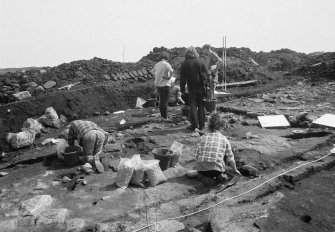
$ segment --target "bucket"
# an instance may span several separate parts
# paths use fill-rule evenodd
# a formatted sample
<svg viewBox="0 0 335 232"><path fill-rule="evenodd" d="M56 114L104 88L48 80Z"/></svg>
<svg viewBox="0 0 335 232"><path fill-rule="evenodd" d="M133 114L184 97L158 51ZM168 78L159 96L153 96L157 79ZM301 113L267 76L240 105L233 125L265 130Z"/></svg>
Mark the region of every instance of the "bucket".
<svg viewBox="0 0 335 232"><path fill-rule="evenodd" d="M210 113L216 110L216 106L217 100L215 99L209 100L205 99L207 100L204 100L204 104L206 111Z"/></svg>
<svg viewBox="0 0 335 232"><path fill-rule="evenodd" d="M146 108L149 107L156 107L157 105L157 99L155 98L151 98L147 100L147 102L142 106Z"/></svg>
<svg viewBox="0 0 335 232"><path fill-rule="evenodd" d="M153 149L152 152L154 154L154 158L158 160L159 160L159 165L160 167L163 171L168 169L170 167L171 157L172 159L172 154L169 153L169 149L157 148L155 149Z"/></svg>
<svg viewBox="0 0 335 232"><path fill-rule="evenodd" d="M81 147L77 146L70 146L66 148L65 149L63 153L64 160L63 160L66 166L70 167L74 167L75 166L79 163L79 156L82 152Z"/></svg>

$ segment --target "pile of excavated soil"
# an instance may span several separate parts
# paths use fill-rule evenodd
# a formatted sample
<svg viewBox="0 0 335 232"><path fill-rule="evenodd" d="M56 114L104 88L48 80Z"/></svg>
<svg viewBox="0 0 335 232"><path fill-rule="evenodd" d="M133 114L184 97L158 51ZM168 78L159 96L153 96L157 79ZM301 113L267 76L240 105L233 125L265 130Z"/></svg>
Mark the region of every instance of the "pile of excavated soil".
<svg viewBox="0 0 335 232"><path fill-rule="evenodd" d="M54 67L47 67L24 70L19 70L15 72L10 72L0 75L0 105L19 100L12 95L22 91L27 91L33 96L40 96L52 92L58 91L59 88L69 84L79 83L86 87L102 83L117 82L128 80L133 80L135 83L151 76L150 71L154 65L159 59L159 55L163 52L169 53L169 62L175 70L175 76L179 76L180 67L184 59L184 54L187 48L175 48L169 49L163 47L159 48L155 48L146 56L136 63L126 63L114 62L106 59L94 58L90 60L80 60L62 64ZM268 52L254 52L247 48L238 48L232 47L227 49L227 79L231 82L255 79L263 80L267 80L271 79L271 72L278 71L290 71L305 65L309 66L321 62L326 62L333 59L333 53L327 53L307 55L303 53L299 53L286 49ZM303 68L295 74L311 76L309 69L305 72ZM334 75L334 65L331 63L327 75ZM205 60L205 56L201 48L197 48L201 59ZM222 54L222 48L215 48L213 49L221 58ZM317 68L316 74L311 75L314 76L325 72Z"/></svg>

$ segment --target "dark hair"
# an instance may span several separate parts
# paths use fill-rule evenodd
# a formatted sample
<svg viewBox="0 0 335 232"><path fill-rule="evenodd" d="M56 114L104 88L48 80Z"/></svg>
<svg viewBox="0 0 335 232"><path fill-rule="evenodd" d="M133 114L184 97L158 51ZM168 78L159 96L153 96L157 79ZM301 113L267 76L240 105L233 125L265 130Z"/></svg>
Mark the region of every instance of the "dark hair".
<svg viewBox="0 0 335 232"><path fill-rule="evenodd" d="M207 50L211 49L211 45L207 44L203 45L202 49L209 49Z"/></svg>
<svg viewBox="0 0 335 232"><path fill-rule="evenodd" d="M159 55L159 59L161 60L165 59L163 60L168 60L169 56L169 54L165 52L163 52Z"/></svg>
<svg viewBox="0 0 335 232"><path fill-rule="evenodd" d="M210 132L214 132L215 131L220 130L221 126L220 114L218 113L213 113L210 118L208 124L208 128Z"/></svg>

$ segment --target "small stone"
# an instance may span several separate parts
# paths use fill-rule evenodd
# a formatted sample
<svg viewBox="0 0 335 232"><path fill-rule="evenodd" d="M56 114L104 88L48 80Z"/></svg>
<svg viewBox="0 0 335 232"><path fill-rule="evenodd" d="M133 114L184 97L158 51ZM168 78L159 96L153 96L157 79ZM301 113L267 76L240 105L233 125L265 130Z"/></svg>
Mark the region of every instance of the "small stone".
<svg viewBox="0 0 335 232"><path fill-rule="evenodd" d="M49 81L45 83L43 87L45 88L43 89L49 89L53 87L57 84L55 81Z"/></svg>
<svg viewBox="0 0 335 232"><path fill-rule="evenodd" d="M34 94L38 94L43 92L46 90L41 86L37 86L39 87L36 87L33 91Z"/></svg>
<svg viewBox="0 0 335 232"><path fill-rule="evenodd" d="M128 217L132 219L132 220L136 220L140 219L140 216L139 215L134 213L130 213L129 215L128 213Z"/></svg>
<svg viewBox="0 0 335 232"><path fill-rule="evenodd" d="M93 116L94 115L95 116L99 116L100 114L100 112L96 112L98 111L94 112Z"/></svg>
<svg viewBox="0 0 335 232"><path fill-rule="evenodd" d="M14 98L17 100L23 100L31 97L31 94L27 91L23 91L21 92L20 92L13 94Z"/></svg>
<svg viewBox="0 0 335 232"><path fill-rule="evenodd" d="M44 183L40 181L39 180L34 188L34 190L40 190L47 189L49 186Z"/></svg>
<svg viewBox="0 0 335 232"><path fill-rule="evenodd" d="M40 72L42 74L47 72L47 70L43 69L41 69Z"/></svg>
<svg viewBox="0 0 335 232"><path fill-rule="evenodd" d="M71 180L68 176L64 176L62 180L63 183L67 183L71 181Z"/></svg>
<svg viewBox="0 0 335 232"><path fill-rule="evenodd" d="M124 135L120 132L119 131L116 135L116 137L123 137Z"/></svg>
<svg viewBox="0 0 335 232"><path fill-rule="evenodd" d="M81 184L85 186L86 184L87 186L87 181L84 179Z"/></svg>
<svg viewBox="0 0 335 232"><path fill-rule="evenodd" d="M0 172L0 177L2 177L8 175L8 173L6 172Z"/></svg>
<svg viewBox="0 0 335 232"><path fill-rule="evenodd" d="M184 224L178 221L174 220L165 220L158 223L159 227L163 228L167 231L172 232L177 232L183 230L185 228Z"/></svg>
<svg viewBox="0 0 335 232"><path fill-rule="evenodd" d="M107 115L105 116L112 114L108 111L107 111L103 114L105 115Z"/></svg>
<svg viewBox="0 0 335 232"><path fill-rule="evenodd" d="M67 231L76 232L82 231L83 227L84 229L85 224L85 220L80 218L72 218L74 219L70 219L66 221L66 227Z"/></svg>
<svg viewBox="0 0 335 232"><path fill-rule="evenodd" d="M110 80L111 78L108 74L104 74L106 75L103 75L103 78L107 80Z"/></svg>
<svg viewBox="0 0 335 232"><path fill-rule="evenodd" d="M192 133L190 136L193 137L200 137L200 134L197 132Z"/></svg>
<svg viewBox="0 0 335 232"><path fill-rule="evenodd" d="M304 85L303 82L299 81L300 82L297 82L298 87L299 86L303 86Z"/></svg>

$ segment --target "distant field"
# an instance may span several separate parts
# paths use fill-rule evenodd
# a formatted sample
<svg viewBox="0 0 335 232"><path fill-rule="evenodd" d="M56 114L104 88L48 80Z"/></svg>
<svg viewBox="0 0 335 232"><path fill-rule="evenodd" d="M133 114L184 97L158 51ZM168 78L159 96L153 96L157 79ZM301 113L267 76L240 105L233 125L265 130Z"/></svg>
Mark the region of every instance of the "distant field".
<svg viewBox="0 0 335 232"><path fill-rule="evenodd" d="M18 71L25 70L35 69L38 69L38 67L23 67L21 68L10 68L0 69L0 74L4 74L8 72L12 72L11 73Z"/></svg>

